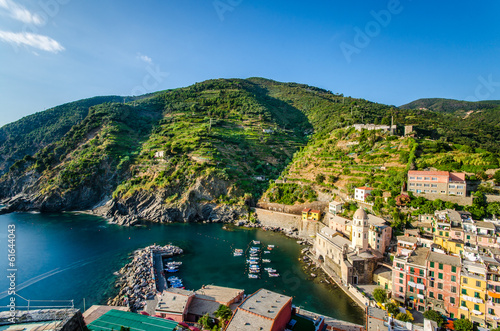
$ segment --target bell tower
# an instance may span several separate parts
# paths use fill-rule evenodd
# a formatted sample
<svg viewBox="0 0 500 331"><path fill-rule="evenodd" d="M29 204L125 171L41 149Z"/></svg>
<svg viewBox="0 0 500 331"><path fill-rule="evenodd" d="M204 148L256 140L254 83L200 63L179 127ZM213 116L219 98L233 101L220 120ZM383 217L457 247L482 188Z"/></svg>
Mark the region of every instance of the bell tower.
<svg viewBox="0 0 500 331"><path fill-rule="evenodd" d="M366 251L368 248L369 229L368 220L368 216L364 210L360 208L355 213L353 217L352 231L351 232L352 248L358 250L359 252Z"/></svg>

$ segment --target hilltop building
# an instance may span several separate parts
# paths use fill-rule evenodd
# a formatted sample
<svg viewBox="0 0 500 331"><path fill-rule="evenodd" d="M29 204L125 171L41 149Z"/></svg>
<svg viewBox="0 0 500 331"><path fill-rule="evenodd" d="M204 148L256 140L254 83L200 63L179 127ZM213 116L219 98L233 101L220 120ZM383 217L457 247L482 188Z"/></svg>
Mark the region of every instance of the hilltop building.
<svg viewBox="0 0 500 331"><path fill-rule="evenodd" d="M416 193L429 193L451 195L466 196L467 183L466 182L464 173L453 173L446 171L408 171L408 191Z"/></svg>
<svg viewBox="0 0 500 331"><path fill-rule="evenodd" d="M381 130L385 132L389 132L394 135L396 128L394 125L386 125L366 124L354 124L350 127L354 127L356 131L362 132L360 131L365 130Z"/></svg>

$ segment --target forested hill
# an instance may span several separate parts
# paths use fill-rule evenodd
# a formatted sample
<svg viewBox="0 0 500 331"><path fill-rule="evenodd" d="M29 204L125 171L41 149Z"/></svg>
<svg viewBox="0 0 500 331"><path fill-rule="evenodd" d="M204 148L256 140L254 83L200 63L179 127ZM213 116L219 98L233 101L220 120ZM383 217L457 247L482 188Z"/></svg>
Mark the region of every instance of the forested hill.
<svg viewBox="0 0 500 331"><path fill-rule="evenodd" d="M437 98L422 98L401 106L398 108L405 109L426 109L438 112L455 114L464 116L467 112L495 108L499 106L500 101L496 100L486 101L471 102L451 99Z"/></svg>
<svg viewBox="0 0 500 331"><path fill-rule="evenodd" d="M60 139L76 124L82 120L87 116L89 107L106 102L117 102L124 99L122 97L114 96L103 96L90 98L68 103L40 112L25 117L15 122L6 125L0 128L0 176L7 172L9 168L17 159L21 159L27 155L31 156L47 145Z"/></svg>
<svg viewBox="0 0 500 331"><path fill-rule="evenodd" d="M292 171L303 173L316 163L302 162L309 152L325 158L324 168L344 166L349 151L331 145L350 141L341 137L351 137L349 132L336 133L355 123L390 124L392 118L401 135L405 124L416 124L420 138L435 140L439 151L458 149L477 156L468 159L461 154L456 167L474 166L469 159L484 163L486 167L498 167L500 131L498 117L484 117L485 112L475 112L465 120L456 116L428 110L400 109L302 84L278 82L261 78L208 80L188 87L158 92L137 98L104 97L78 101L36 114L3 127L0 142L4 165L11 165L9 171L0 178L0 200L10 206L8 210L31 210L54 211L92 209L99 206L99 213L124 223L144 219L161 221L233 218L248 206L255 203L269 187L270 182ZM368 155L379 138L360 136L356 153L366 155L367 163L374 159L374 154ZM410 142L394 143L395 136L385 148L410 152ZM378 163L393 162L390 153L377 153ZM433 146L418 150L419 157L428 153L437 156ZM401 157L405 169L409 154ZM343 161L337 165L328 158Z"/></svg>

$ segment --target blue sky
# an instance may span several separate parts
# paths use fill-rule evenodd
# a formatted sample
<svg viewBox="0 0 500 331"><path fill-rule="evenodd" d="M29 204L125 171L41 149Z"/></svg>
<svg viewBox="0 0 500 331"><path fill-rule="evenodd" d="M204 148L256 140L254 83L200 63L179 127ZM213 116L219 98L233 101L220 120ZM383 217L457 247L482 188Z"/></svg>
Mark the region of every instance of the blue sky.
<svg viewBox="0 0 500 331"><path fill-rule="evenodd" d="M63 103L98 95L132 95L185 86L211 78L243 78L259 76L280 81L305 83L352 96L392 105L400 105L422 97L440 97L470 100L500 99L500 25L496 23L500 5L499 1L424 1L408 0L372 1L190 0L105 1L85 0L0 0L0 125Z"/></svg>

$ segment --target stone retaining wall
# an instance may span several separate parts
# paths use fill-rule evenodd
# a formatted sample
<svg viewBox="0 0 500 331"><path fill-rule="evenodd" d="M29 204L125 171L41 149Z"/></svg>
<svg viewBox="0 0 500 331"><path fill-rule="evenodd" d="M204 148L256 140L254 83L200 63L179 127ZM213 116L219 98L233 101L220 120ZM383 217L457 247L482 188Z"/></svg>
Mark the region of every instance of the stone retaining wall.
<svg viewBox="0 0 500 331"><path fill-rule="evenodd" d="M434 200L439 199L446 202L447 201L461 205L472 205L472 197L452 196L442 194L426 193L414 193L414 195L418 197L421 196L429 200Z"/></svg>
<svg viewBox="0 0 500 331"><path fill-rule="evenodd" d="M289 230L297 230L300 237L305 238L309 238L315 235L318 231L324 224L320 222L307 220L308 221L302 221L301 215L297 215L259 208L255 208L258 219L263 226L275 227L284 229Z"/></svg>

